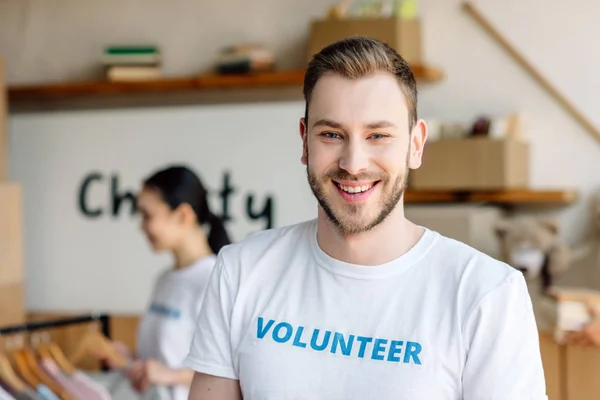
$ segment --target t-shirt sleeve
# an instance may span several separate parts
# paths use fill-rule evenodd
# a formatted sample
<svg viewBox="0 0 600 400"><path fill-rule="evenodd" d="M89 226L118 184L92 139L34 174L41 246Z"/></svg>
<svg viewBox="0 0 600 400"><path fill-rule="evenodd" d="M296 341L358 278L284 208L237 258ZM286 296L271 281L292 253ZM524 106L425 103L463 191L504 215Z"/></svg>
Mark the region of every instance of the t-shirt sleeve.
<svg viewBox="0 0 600 400"><path fill-rule="evenodd" d="M474 308L467 320L463 332L467 355L463 376L463 400L547 400L544 374L539 344L539 336L535 320L531 301L524 278L521 274L512 274L501 285L484 296Z"/></svg>
<svg viewBox="0 0 600 400"><path fill-rule="evenodd" d="M210 277L196 324L196 328L189 353L184 362L186 366L198 372L231 379L238 379L233 363L230 334L234 294L229 281L222 256L219 255L212 273Z"/></svg>
<svg viewBox="0 0 600 400"><path fill-rule="evenodd" d="M202 274L196 277L195 280L193 289L195 294L192 298L192 302L189 304L191 315L193 315L194 321L194 326L196 325L202 306L209 283L212 275L213 269L206 271L202 271Z"/></svg>

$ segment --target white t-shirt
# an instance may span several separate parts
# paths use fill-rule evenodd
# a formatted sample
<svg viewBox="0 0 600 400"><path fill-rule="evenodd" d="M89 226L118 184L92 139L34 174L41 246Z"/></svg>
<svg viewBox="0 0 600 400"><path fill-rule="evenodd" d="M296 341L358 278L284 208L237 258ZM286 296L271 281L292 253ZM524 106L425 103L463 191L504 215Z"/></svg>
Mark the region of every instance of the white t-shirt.
<svg viewBox="0 0 600 400"><path fill-rule="evenodd" d="M138 331L138 357L143 358L152 358L160 361L171 368L186 368L183 362L189 351L195 328L196 322L210 275L215 265L216 257L211 256L200 259L192 265L179 270L169 269L160 275L155 284L149 306L142 319ZM168 388L172 400L188 400L189 386L178 385Z"/></svg>
<svg viewBox="0 0 600 400"><path fill-rule="evenodd" d="M532 305L523 276L516 270L466 245L427 229L416 245L398 259L379 266L357 266L334 259L321 250L316 239L316 220L292 226L259 232L248 240L222 248L209 284L186 365L202 373L239 380L244 400L291 399L305 400L368 399L422 400L546 400L544 375Z"/></svg>

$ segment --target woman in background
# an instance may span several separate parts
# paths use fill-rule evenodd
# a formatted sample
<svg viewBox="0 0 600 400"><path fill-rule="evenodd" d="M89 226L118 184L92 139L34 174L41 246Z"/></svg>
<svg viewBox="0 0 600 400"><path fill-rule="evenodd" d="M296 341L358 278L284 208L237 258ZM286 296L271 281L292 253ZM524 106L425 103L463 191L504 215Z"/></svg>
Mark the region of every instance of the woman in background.
<svg viewBox="0 0 600 400"><path fill-rule="evenodd" d="M174 166L158 172L146 179L137 198L137 207L142 217L141 228L155 252L172 252L175 264L159 276L155 284L149 306L141 321L138 331L138 353L135 358L120 345L120 350L132 361L125 373L135 389L142 393L152 385L167 387L173 400L187 400L189 388L193 377L193 371L183 366L183 360L187 356L195 329L196 318L199 312L203 296L219 250L231 242L222 221L210 211L207 199L207 192L198 177L188 167ZM209 234L205 230L205 226L209 226Z"/></svg>

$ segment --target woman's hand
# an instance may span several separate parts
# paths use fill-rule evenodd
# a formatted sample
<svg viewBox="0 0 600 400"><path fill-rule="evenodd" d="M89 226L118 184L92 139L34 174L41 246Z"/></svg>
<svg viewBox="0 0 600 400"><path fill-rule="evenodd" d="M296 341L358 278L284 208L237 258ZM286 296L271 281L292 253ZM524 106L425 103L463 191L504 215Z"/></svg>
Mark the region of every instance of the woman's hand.
<svg viewBox="0 0 600 400"><path fill-rule="evenodd" d="M102 349L91 349L90 354L95 358L107 365L111 369L115 369L122 368L122 365L116 364L110 356ZM132 358L131 353L125 344L119 341L110 341L110 346L118 353L131 362Z"/></svg>
<svg viewBox="0 0 600 400"><path fill-rule="evenodd" d="M126 374L135 390L139 392L144 392L152 385L170 385L172 378L172 372L170 368L156 360L152 359L142 359L133 362L126 372Z"/></svg>
<svg viewBox="0 0 600 400"><path fill-rule="evenodd" d="M141 393L145 391L152 385L163 386L180 385L190 385L193 377L193 371L186 369L172 369L157 360L151 359L144 359L133 362L126 372L126 374L135 390Z"/></svg>
<svg viewBox="0 0 600 400"><path fill-rule="evenodd" d="M126 345L122 342L118 341L112 341L113 348L119 353L122 355L126 358L130 360L132 359L132 355L130 351Z"/></svg>

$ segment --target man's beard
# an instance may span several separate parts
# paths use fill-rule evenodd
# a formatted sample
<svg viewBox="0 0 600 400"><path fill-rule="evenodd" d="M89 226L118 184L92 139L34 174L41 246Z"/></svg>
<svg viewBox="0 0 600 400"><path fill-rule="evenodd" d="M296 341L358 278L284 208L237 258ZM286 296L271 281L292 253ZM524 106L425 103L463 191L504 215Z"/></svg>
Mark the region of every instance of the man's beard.
<svg viewBox="0 0 600 400"><path fill-rule="evenodd" d="M391 187L391 191L387 194L383 192L389 185L390 181L390 176L382 172L378 174L368 174L352 175L338 168L326 172L320 182L316 175L310 171L308 161L306 170L308 181L311 189L319 204L328 218L343 235L362 233L370 230L384 221L395 208L405 192L407 185L409 171L408 166L408 156L407 156L405 172L404 176L400 174ZM327 184L332 181L345 181L379 181L376 185L381 185L382 195L383 197L380 202L381 208L377 216L370 221L361 222L352 220L352 215L358 215L360 210L366 206L349 203L344 205L339 211L337 216L327 198L324 189Z"/></svg>

